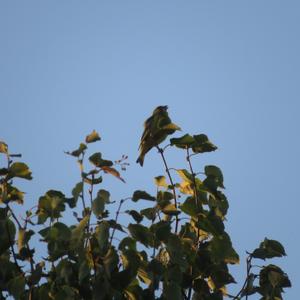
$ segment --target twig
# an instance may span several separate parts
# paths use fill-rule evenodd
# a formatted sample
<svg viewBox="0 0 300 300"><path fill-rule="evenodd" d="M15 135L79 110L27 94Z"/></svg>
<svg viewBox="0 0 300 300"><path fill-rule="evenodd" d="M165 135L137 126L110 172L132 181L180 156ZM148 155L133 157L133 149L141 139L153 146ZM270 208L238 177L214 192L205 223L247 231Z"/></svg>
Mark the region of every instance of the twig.
<svg viewBox="0 0 300 300"><path fill-rule="evenodd" d="M171 184L173 193L175 207L176 211L178 206L177 201L177 197L174 183L169 170L164 154L164 150L158 146L156 146L156 147L158 151L161 155L165 168L165 170L167 174ZM177 215L174 217L176 218L175 227L175 233L177 233L178 229L178 227L179 219Z"/></svg>

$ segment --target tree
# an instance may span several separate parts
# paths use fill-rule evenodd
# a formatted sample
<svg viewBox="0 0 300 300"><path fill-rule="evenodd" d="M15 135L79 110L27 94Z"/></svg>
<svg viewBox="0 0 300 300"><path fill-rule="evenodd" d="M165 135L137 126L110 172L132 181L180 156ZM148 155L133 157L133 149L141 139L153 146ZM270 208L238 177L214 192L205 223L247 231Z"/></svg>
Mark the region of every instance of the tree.
<svg viewBox="0 0 300 300"><path fill-rule="evenodd" d="M131 197L119 200L116 212L110 211L111 200L109 191L100 188L104 178L111 175L124 182L118 169L125 170L128 164L126 155L116 162L105 159L100 152L93 153L85 160L89 144L100 141L100 135L95 131L89 134L76 150L65 153L75 158L80 168L81 181L76 184L69 197L60 191L50 190L40 197L36 208L27 210L23 220L17 219L13 206L24 202L24 193L14 185L14 178L32 179L31 171L25 163L16 161L22 155L11 153L6 143L0 141L0 154L6 157L7 165L0 168L0 300L12 297L17 300L84 299L132 299L167 299L220 300L225 298L238 299L247 298L259 292L262 300L281 300L283 289L291 286L289 278L278 266L271 264L257 268L257 263L253 264L253 260L264 260L287 255L280 242L266 238L254 251L248 253L247 262L247 275L238 295L230 295L225 287L235 281L227 266L239 263L239 257L234 249L229 235L225 230L224 222L229 205L224 193L223 176L222 171L216 165L205 166L203 173L194 173L192 158L206 152L216 151L217 147L203 134L191 135L187 134L167 141L165 147L160 144L180 128L172 123L167 113L167 107L163 106L157 108L146 122L140 148L141 154L138 160L142 166L146 153L155 148L161 158L165 174L154 177L157 188L157 195L152 195L143 189L135 191ZM168 166L166 154L171 148L176 149L182 152L187 165L187 169L175 169ZM37 235L47 247L47 253L43 253L40 261L31 241ZM62 220L63 213L70 209L77 221L74 225L65 224ZM119 215L122 210L128 215L130 220L127 224L119 224ZM140 210L134 209L138 201L144 202L145 206Z"/></svg>

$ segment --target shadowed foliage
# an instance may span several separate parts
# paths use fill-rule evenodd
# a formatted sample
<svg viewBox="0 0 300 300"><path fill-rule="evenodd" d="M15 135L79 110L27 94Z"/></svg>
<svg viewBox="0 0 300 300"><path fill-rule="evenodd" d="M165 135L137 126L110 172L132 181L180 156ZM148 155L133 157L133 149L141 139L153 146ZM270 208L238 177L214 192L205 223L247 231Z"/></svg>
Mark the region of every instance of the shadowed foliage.
<svg viewBox="0 0 300 300"><path fill-rule="evenodd" d="M0 167L0 299L35 300L61 300L82 299L86 300L157 299L189 299L198 300L247 299L258 293L262 300L281 300L283 289L292 286L288 277L278 266L271 264L258 266L259 261L285 256L285 250L280 242L266 238L254 251L248 253L245 281L236 295L231 295L227 287L236 282L229 270L229 266L240 262L224 224L229 204L224 192L224 177L220 168L213 165L204 166L202 170L194 170L192 160L204 153L218 149L205 134L183 134L177 137L169 138L180 128L172 122L167 112L167 106L159 106L145 122L140 147L140 155L137 161L142 166L147 153L154 148L162 162L162 173L155 177L156 193L152 194L143 187L133 192L131 197L113 201L109 192L101 186L106 176L114 176L118 185L126 183L120 173L128 167L127 156L115 161L109 160L101 152L91 153L86 160L89 144L101 141L100 135L94 130L79 144L77 149L66 152L78 162L81 179L67 197L62 191L50 190L40 197L36 207L26 211L23 218L16 218L14 205L24 203L24 193L14 185L14 178L32 180L31 171L25 163L17 161L22 155L11 153L6 143L0 141L0 155L6 156L6 164ZM180 150L187 169L170 168L167 162L167 152ZM66 209L73 212L75 224L65 224L62 217ZM45 246L45 253L35 252L34 237L38 238ZM119 224L120 212L128 215L126 224ZM143 203L137 207L136 202Z"/></svg>

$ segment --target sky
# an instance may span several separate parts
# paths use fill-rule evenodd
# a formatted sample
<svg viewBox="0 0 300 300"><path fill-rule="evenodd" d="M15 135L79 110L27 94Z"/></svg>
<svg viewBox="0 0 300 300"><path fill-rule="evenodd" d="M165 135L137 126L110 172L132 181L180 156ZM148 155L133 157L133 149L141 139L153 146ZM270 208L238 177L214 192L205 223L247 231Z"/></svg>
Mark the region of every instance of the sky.
<svg viewBox="0 0 300 300"><path fill-rule="evenodd" d="M90 148L113 160L127 154L130 166L123 176L127 184L110 177L104 183L116 200L128 196L136 189L154 190L153 177L163 173L162 163L155 150L148 154L143 169L135 163L144 121L157 105L168 105L171 119L182 128L183 133L205 133L219 149L194 160L195 169L201 171L206 164L217 164L223 171L230 210L226 227L241 258L241 265L231 269L241 285L245 272L244 264L245 250L251 251L266 237L280 240L285 247L288 257L276 261L289 275L294 288L286 290L285 299L296 299L300 292L298 263L299 259L299 185L300 150L299 133L300 25L300 1L257 0L249 1L130 1L32 1L2 1L0 5L0 105L1 123L0 140L4 140L13 152L22 152L23 160L32 168L34 181L19 184L26 193L25 209L36 204L40 195L53 188L64 191L68 195L80 176L74 159L65 155L64 151L75 149L88 133L95 129L101 134L102 142ZM168 154L170 165L185 168L185 158L171 148Z"/></svg>

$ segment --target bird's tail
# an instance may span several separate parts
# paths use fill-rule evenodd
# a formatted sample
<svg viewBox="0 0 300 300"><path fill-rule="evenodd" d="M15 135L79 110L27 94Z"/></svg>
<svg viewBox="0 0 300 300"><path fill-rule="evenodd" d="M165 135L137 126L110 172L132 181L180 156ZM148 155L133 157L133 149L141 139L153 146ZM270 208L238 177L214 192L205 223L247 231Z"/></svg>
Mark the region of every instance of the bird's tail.
<svg viewBox="0 0 300 300"><path fill-rule="evenodd" d="M140 155L137 160L136 163L138 163L142 166L143 166L144 160L144 155Z"/></svg>

